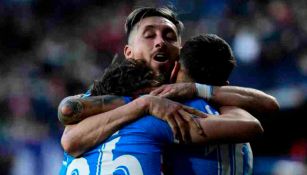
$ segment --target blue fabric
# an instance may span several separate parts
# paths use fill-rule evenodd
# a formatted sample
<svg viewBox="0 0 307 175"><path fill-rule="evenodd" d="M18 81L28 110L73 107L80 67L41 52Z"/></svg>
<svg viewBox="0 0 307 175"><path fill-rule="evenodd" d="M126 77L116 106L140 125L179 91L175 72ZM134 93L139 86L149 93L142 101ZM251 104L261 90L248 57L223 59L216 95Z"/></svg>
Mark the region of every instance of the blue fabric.
<svg viewBox="0 0 307 175"><path fill-rule="evenodd" d="M173 142L173 135L171 130L167 123L155 117L149 115L143 117L136 121L126 126L111 136L104 142L83 155L83 156L77 159L65 153L65 157L60 175L69 174L94 174L116 174L120 175L125 174L136 175L140 174L149 175L156 175L161 173L161 161L162 149L165 144L169 144ZM132 99L126 97L124 98L128 101Z"/></svg>
<svg viewBox="0 0 307 175"><path fill-rule="evenodd" d="M111 136L104 142L83 155L82 157L75 159L66 153L60 175L69 174L91 174L142 175L154 175L161 174L161 157L166 145L171 145L174 139L171 129L167 123L155 117L147 115L126 126ZM190 146L184 145L176 145L171 147L171 149L166 150L166 158L164 163L168 169L175 174L183 175L192 174L198 175L199 174L250 174L251 170L251 163L252 158L251 151L249 144L224 144L222 145ZM202 99L195 99L185 103L186 105L191 106L206 113L213 114L219 114L216 110L210 106ZM133 99L124 96L124 99L127 103Z"/></svg>
<svg viewBox="0 0 307 175"><path fill-rule="evenodd" d="M202 146L180 145L175 145L169 148L166 152L170 155L167 155L164 162L169 169L168 170L170 173L178 175L216 175L223 174L227 175L242 174L252 174L252 151L248 142L242 144L211 144ZM215 109L210 106L206 101L199 99L195 100L189 101L185 103L185 104L209 114L217 115L218 113Z"/></svg>

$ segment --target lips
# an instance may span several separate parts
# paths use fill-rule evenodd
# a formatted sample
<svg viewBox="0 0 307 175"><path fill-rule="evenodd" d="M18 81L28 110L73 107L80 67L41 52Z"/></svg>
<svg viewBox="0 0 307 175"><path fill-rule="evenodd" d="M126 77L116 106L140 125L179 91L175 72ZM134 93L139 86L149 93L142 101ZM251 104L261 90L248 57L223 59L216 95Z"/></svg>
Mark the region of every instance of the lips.
<svg viewBox="0 0 307 175"><path fill-rule="evenodd" d="M154 61L162 63L167 62L169 59L168 55L164 53L160 52L157 53L153 55L155 56L153 57Z"/></svg>

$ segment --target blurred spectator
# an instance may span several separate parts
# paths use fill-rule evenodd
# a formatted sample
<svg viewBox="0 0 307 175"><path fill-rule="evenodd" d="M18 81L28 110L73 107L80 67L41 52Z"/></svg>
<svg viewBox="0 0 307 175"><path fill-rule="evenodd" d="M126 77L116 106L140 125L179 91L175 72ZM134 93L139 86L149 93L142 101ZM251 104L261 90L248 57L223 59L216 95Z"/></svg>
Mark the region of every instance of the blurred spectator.
<svg viewBox="0 0 307 175"><path fill-rule="evenodd" d="M122 54L122 49L125 43L123 24L127 14L131 9L141 5L148 6L172 5L178 10L179 14L185 25L184 39L199 33L215 33L225 38L227 42L231 43L238 61L238 67L231 76L231 84L253 87L266 91L273 95L279 100L282 110L279 117L266 133L263 145L270 141L273 134L290 135L285 139L275 143L279 149L259 147L255 152L255 156L277 156L292 156L301 158L295 162L282 161L276 164L276 169L271 167L267 172L280 174L281 167L295 167L303 172L307 169L300 162L306 161L306 127L302 124L306 115L307 89L307 20L307 4L304 0L292 1L275 0L269 1L233 0L234 1L194 0L190 1L180 0L165 1L161 0L108 1L90 0L67 1L37 0L0 1L0 102L1 106L0 131L0 173L5 174L26 174L25 168L29 169L27 174L57 174L62 158L62 150L59 144L62 127L57 120L57 106L61 99L67 96L85 92L93 80L99 77L104 69L112 60L115 54ZM291 151L287 154L289 148L288 144L292 146ZM280 127L285 125L287 129ZM267 160L273 162L273 158ZM38 166L38 162L43 164Z"/></svg>

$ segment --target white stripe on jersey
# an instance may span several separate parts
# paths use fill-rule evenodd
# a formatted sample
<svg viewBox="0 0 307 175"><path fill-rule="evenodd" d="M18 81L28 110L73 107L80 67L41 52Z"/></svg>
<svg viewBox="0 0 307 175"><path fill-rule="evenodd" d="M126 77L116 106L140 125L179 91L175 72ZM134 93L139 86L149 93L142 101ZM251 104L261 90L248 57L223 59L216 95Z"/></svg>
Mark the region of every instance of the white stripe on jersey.
<svg viewBox="0 0 307 175"><path fill-rule="evenodd" d="M230 152L231 150L229 149L229 145L225 144L223 145L219 145L218 148L218 155L219 153L218 160L218 164L219 172L218 170L219 175L226 175L230 174L231 170L230 163L230 157L231 153Z"/></svg>
<svg viewBox="0 0 307 175"><path fill-rule="evenodd" d="M249 143L247 143L243 144L247 147L247 152L248 150L247 154L249 154L244 156L247 156L248 159L247 162L245 162L244 166L248 166L245 168L248 168L247 174L252 174L253 170L253 155L251 147Z"/></svg>
<svg viewBox="0 0 307 175"><path fill-rule="evenodd" d="M243 157L244 155L242 154L244 154L242 150L243 146L243 144L236 144L235 152L236 166L235 164L236 172L235 174L240 175L244 174L243 173L244 167L243 161L244 163Z"/></svg>
<svg viewBox="0 0 307 175"><path fill-rule="evenodd" d="M208 113L209 114L213 115L214 114L209 105L205 105L205 108Z"/></svg>
<svg viewBox="0 0 307 175"><path fill-rule="evenodd" d="M101 164L102 154L102 150L104 149L105 145L106 144L102 144L101 149L99 149L99 155L97 160L96 171L96 175L99 175L100 171Z"/></svg>

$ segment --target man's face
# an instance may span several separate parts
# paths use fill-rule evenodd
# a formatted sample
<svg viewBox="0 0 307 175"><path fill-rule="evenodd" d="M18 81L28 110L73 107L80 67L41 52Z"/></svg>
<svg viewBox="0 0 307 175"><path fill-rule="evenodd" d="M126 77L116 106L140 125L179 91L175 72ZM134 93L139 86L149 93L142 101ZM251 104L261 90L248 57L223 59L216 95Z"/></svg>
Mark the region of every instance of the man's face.
<svg viewBox="0 0 307 175"><path fill-rule="evenodd" d="M181 46L181 40L178 34L176 27L172 22L165 18L161 17L146 17L136 24L131 32L128 44L125 47L124 53L126 58L140 59L144 59L151 67L157 74L162 74L169 79L171 71L172 71L175 61L177 61L179 57L179 50Z"/></svg>

